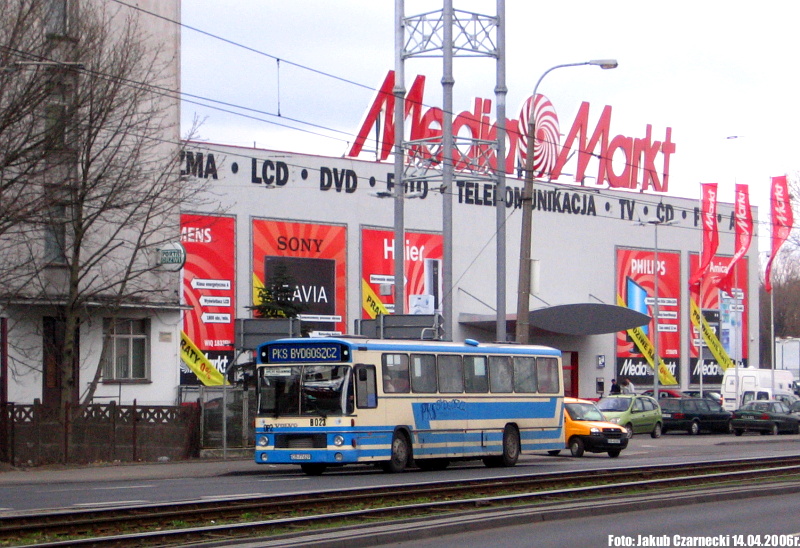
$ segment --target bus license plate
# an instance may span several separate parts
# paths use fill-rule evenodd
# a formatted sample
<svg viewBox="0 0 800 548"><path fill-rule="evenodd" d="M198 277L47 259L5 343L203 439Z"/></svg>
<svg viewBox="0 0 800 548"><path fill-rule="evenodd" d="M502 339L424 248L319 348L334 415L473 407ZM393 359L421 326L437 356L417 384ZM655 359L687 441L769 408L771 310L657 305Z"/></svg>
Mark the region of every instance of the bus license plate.
<svg viewBox="0 0 800 548"><path fill-rule="evenodd" d="M311 460L311 455L309 454L291 454L290 457L291 460Z"/></svg>

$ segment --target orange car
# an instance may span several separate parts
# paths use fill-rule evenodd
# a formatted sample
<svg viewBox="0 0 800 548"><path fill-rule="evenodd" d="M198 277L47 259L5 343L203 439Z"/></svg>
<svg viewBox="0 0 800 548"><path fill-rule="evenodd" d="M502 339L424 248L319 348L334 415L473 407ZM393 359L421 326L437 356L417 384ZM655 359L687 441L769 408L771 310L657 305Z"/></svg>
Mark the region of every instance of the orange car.
<svg viewBox="0 0 800 548"><path fill-rule="evenodd" d="M566 446L574 457L582 457L585 451L596 453L607 452L610 458L618 457L621 451L628 446L628 438L625 428L607 421L601 412L592 401L573 398L564 398L564 427ZM560 450L553 450L548 453L554 455L559 454Z"/></svg>

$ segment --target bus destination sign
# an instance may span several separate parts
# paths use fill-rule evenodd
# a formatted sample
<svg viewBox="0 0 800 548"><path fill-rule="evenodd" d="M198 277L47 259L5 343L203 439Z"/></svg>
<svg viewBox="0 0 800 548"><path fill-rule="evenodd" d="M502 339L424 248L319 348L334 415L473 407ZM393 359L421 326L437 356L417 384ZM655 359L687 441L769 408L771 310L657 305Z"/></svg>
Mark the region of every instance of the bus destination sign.
<svg viewBox="0 0 800 548"><path fill-rule="evenodd" d="M324 363L341 362L349 359L349 352L346 346L339 343L281 343L279 344L266 345L261 348L261 363L277 364L282 363Z"/></svg>

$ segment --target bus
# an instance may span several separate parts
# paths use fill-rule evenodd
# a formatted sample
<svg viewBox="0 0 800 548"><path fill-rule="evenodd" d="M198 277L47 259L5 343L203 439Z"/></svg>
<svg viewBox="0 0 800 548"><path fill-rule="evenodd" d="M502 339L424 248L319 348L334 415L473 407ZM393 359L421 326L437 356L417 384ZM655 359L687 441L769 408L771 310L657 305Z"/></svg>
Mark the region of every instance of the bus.
<svg viewBox="0 0 800 548"><path fill-rule="evenodd" d="M549 347L479 343L470 339L460 342L372 339L344 336L339 337L281 339L259 345L256 355L258 408L255 424L255 462L262 464L298 464L307 475L320 475L329 467L358 463L372 463L389 472L400 472L412 464L423 469L443 469L453 460L480 459L489 467L514 466L521 453L563 449L563 393L561 351Z"/></svg>

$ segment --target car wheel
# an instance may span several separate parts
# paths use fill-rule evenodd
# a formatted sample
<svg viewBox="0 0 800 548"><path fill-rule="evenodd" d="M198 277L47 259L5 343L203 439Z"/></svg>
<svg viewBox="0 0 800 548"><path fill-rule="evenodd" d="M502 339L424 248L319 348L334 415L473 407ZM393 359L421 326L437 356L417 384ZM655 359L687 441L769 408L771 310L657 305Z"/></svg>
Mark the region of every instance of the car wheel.
<svg viewBox="0 0 800 548"><path fill-rule="evenodd" d="M619 456L621 451L622 450L616 449L608 451L608 456L611 458L615 458Z"/></svg>
<svg viewBox="0 0 800 548"><path fill-rule="evenodd" d="M734 435L737 436L742 436L743 434L743 430L741 429L734 429Z"/></svg>
<svg viewBox="0 0 800 548"><path fill-rule="evenodd" d="M770 433L772 435L778 435L779 433L779 427L777 423L773 423L772 426Z"/></svg>
<svg viewBox="0 0 800 548"><path fill-rule="evenodd" d="M382 463L382 467L384 471L394 473L402 472L406 467L409 460L409 443L407 438L403 432L394 432L391 448L391 457L389 461Z"/></svg>
<svg viewBox="0 0 800 548"><path fill-rule="evenodd" d="M655 427L651 433L651 437L654 438L658 438L661 436L662 432L662 428L661 423L656 423Z"/></svg>
<svg viewBox="0 0 800 548"><path fill-rule="evenodd" d="M628 423L625 427L627 434L627 436L629 439L633 437L634 433L633 427L631 423Z"/></svg>
<svg viewBox="0 0 800 548"><path fill-rule="evenodd" d="M689 435L698 435L700 431L700 426L698 422L696 421L692 421L689 426L688 431Z"/></svg>
<svg viewBox="0 0 800 548"><path fill-rule="evenodd" d="M584 453L584 445L581 439L577 437L573 437L570 441L569 446L571 453L573 457L582 457Z"/></svg>
<svg viewBox="0 0 800 548"><path fill-rule="evenodd" d="M733 422L729 420L727 423L727 428L726 432L729 434L734 433L734 429L732 423Z"/></svg>

